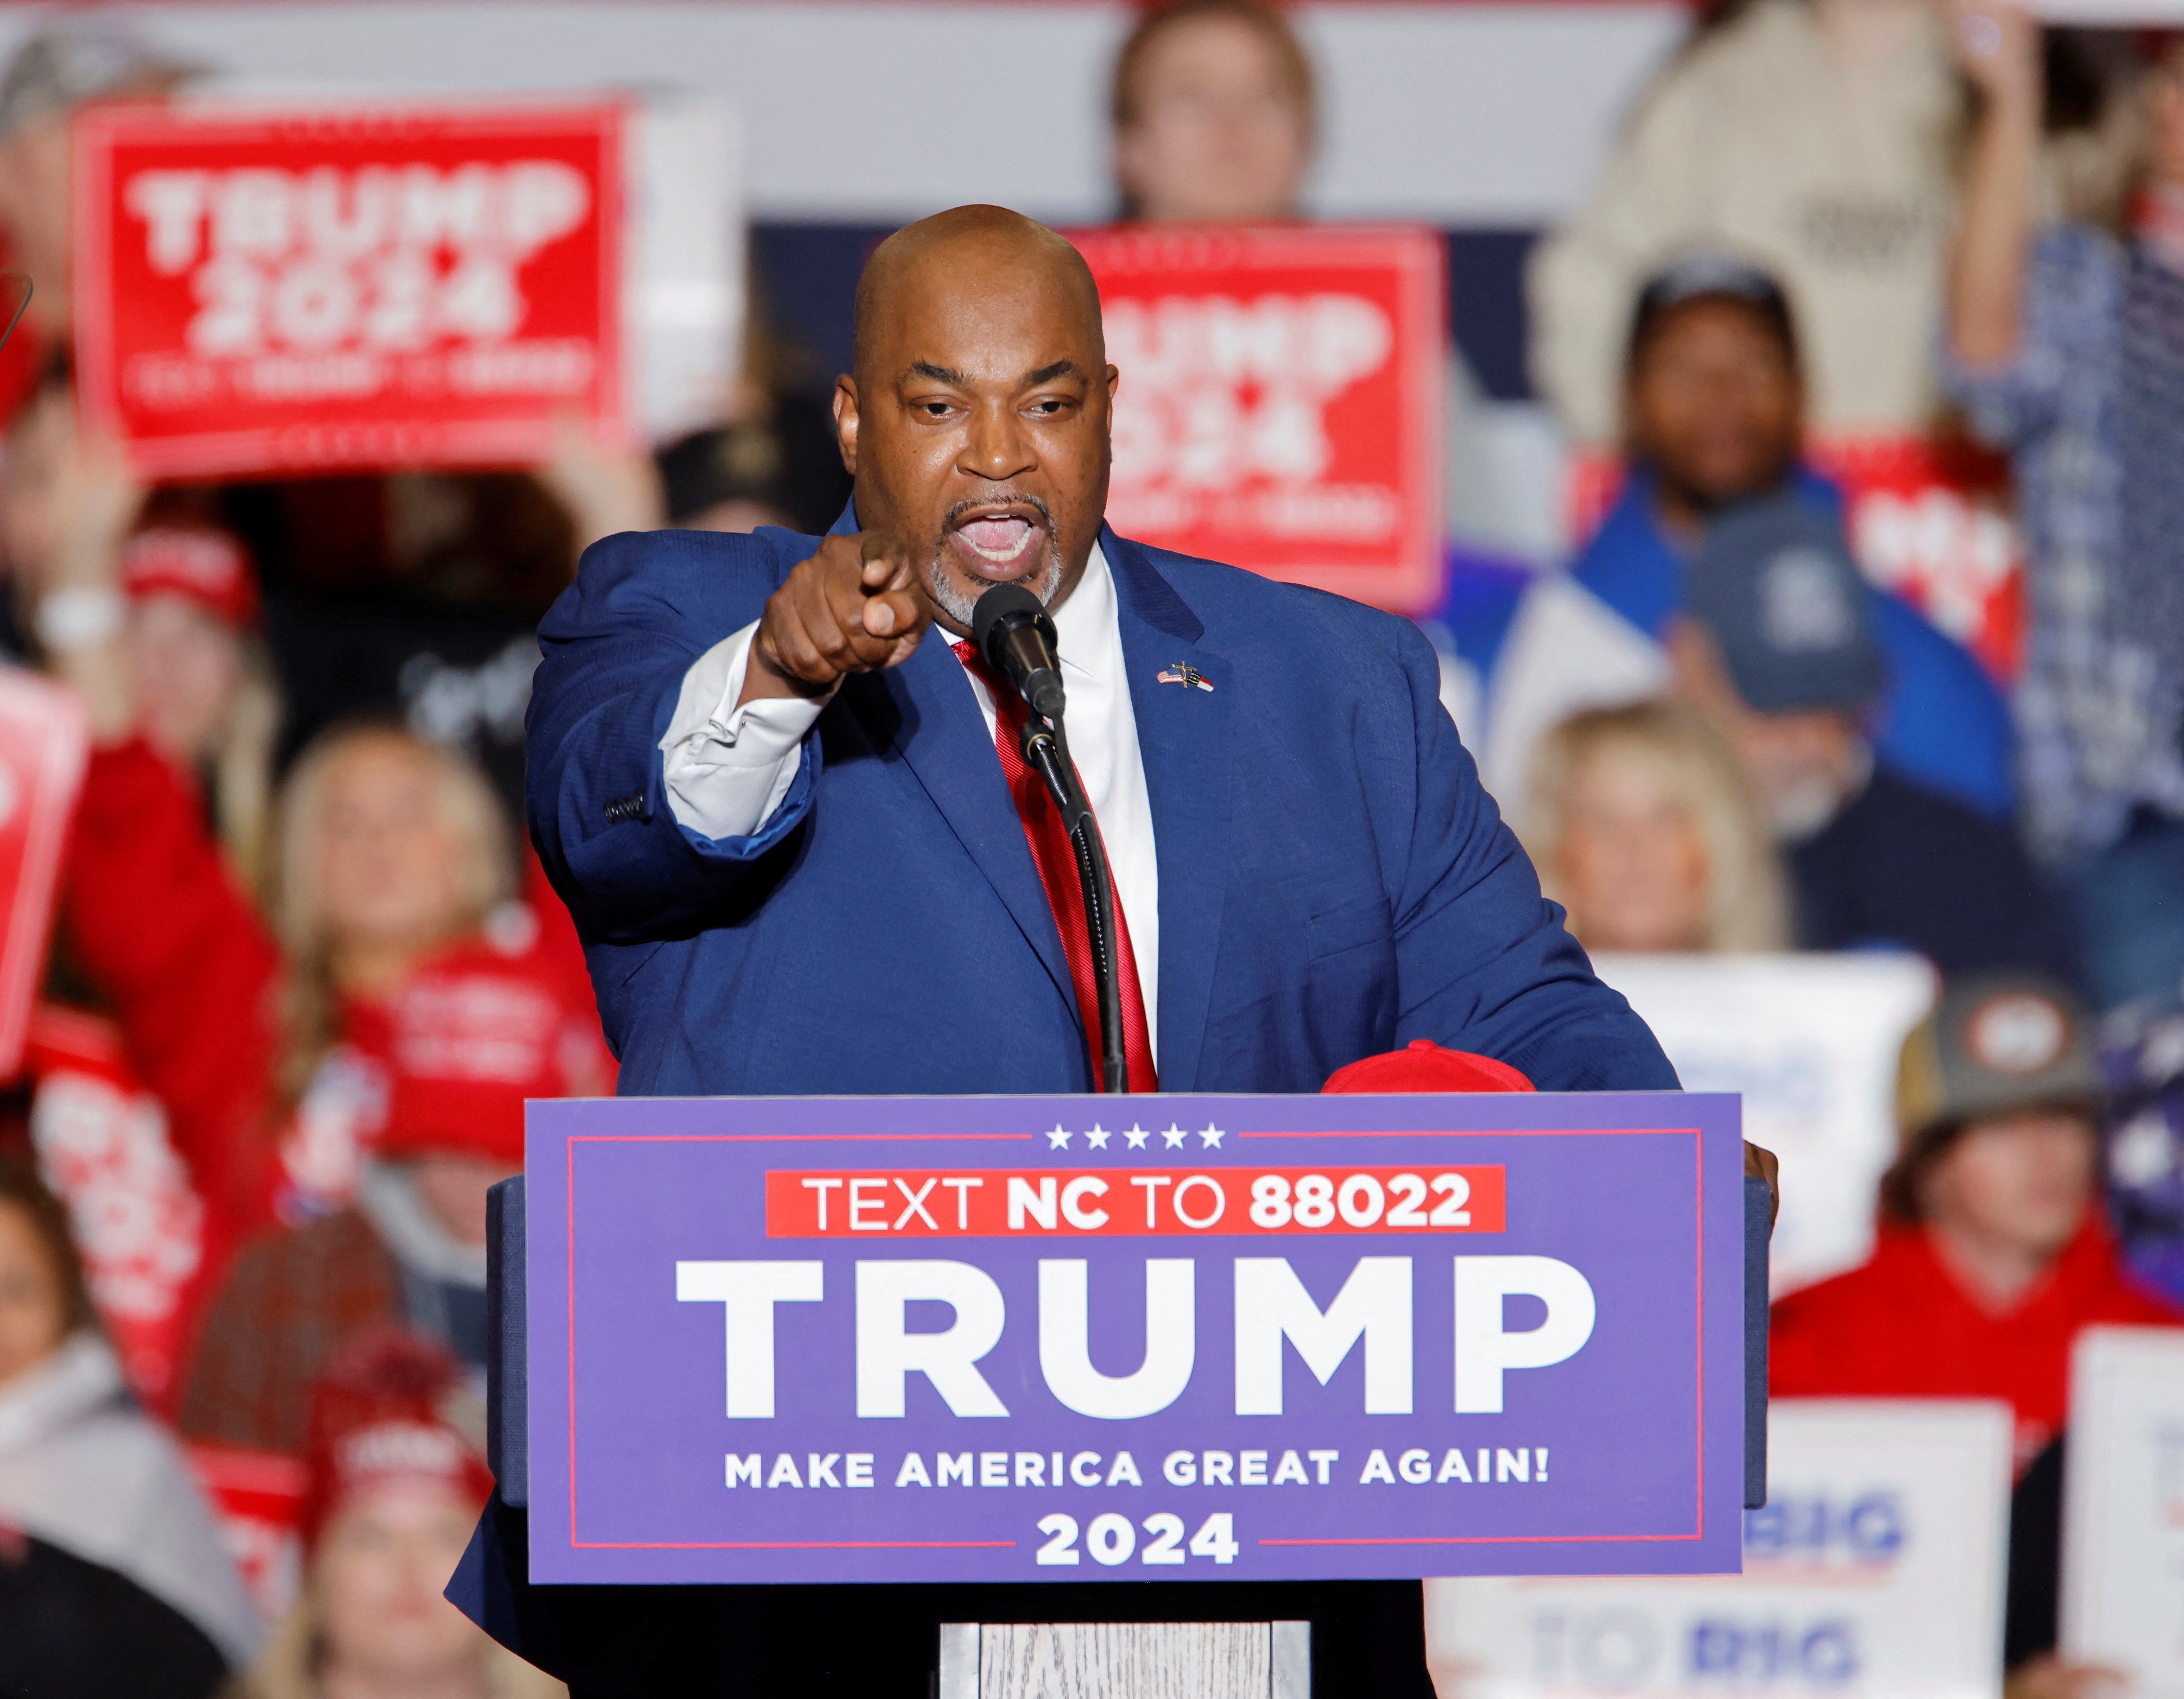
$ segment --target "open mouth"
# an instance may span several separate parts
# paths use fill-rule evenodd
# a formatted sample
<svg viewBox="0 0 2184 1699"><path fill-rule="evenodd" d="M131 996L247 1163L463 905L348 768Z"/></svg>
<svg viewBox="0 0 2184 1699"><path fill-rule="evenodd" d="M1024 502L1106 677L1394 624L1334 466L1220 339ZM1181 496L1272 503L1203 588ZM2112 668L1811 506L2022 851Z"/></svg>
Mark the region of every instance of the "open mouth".
<svg viewBox="0 0 2184 1699"><path fill-rule="evenodd" d="M972 509L952 520L947 533L964 567L980 578L1007 582L1027 575L1038 565L1047 535L1046 518L1038 509L1025 503Z"/></svg>

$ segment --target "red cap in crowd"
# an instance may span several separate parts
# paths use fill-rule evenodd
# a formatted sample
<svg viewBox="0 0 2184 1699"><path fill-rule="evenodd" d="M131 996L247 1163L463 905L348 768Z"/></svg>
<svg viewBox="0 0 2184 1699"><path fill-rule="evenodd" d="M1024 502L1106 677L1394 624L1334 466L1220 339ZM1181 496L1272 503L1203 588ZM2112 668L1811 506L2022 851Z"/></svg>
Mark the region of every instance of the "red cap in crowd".
<svg viewBox="0 0 2184 1699"><path fill-rule="evenodd" d="M151 526L131 536L124 547L121 565L124 592L134 599L170 593L192 600L237 630L255 627L260 612L254 566L245 544L231 532L210 526L171 525Z"/></svg>
<svg viewBox="0 0 2184 1699"><path fill-rule="evenodd" d="M1403 1050L1368 1056L1337 1070L1323 1084L1323 1094L1369 1094L1530 1092L1536 1089L1526 1076L1509 1065L1485 1056L1450 1050L1426 1039L1417 1039Z"/></svg>
<svg viewBox="0 0 2184 1699"><path fill-rule="evenodd" d="M303 1523L306 1542L315 1543L328 1520L356 1493L394 1479L437 1485L465 1500L482 1507L493 1488L483 1457L443 1413L462 1380L461 1367L441 1348L390 1327L380 1327L359 1335L343 1348L312 1394L306 1451L308 1483Z"/></svg>
<svg viewBox="0 0 2184 1699"><path fill-rule="evenodd" d="M536 950L512 955L482 940L446 953L414 974L356 1033L364 1048L379 1053L389 1083L386 1120L377 1150L389 1157L453 1151L520 1164L523 1156L525 1099L601 1095L611 1090L615 1070L588 999L572 996L569 981Z"/></svg>

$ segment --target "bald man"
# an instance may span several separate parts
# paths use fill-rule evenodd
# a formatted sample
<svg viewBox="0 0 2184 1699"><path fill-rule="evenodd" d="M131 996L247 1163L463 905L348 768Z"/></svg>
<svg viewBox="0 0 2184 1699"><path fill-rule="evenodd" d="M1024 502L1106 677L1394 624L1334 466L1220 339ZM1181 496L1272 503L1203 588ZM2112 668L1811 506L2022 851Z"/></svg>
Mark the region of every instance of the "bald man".
<svg viewBox="0 0 2184 1699"><path fill-rule="evenodd" d="M1058 632L1070 744L1112 861L1120 915L1123 1043L1134 1090L1313 1093L1335 1068L1419 1038L1501 1059L1548 1089L1674 1089L1676 1078L1646 1028L1593 974L1485 794L1439 700L1436 658L1409 622L1328 595L1128 542L1103 525L1117 370L1106 361L1095 287L1073 248L1017 214L973 206L914 224L880 245L860 285L855 371L838 381L834 409L854 500L829 537L665 532L603 540L545 622L530 718L530 825L547 869L578 921L625 1095L1029 1094L1093 1090L1099 1005L1062 942L1085 925L1073 870L1052 855L1050 805L1013 758L1023 708L963 643L978 599L994 584L1021 583L1047 607ZM1054 1590L712 1590L689 1610L650 1589L552 1589L549 1663L578 1694L699 1691L924 1695L937 1620L1312 1618L1316 1697L1426 1691L1416 1588L1189 1586ZM676 1654L742 1668L749 1685L716 1688L643 1660Z"/></svg>
<svg viewBox="0 0 2184 1699"><path fill-rule="evenodd" d="M1017 582L1044 601L1058 627L1071 746L1107 844L1158 1087L1179 1091L1312 1091L1346 1062L1421 1038L1508 1061L1546 1089L1673 1087L1674 1077L1646 1028L1593 977L1486 795L1439 701L1435 657L1408 622L1328 595L1123 540L1103 525L1117 370L1106 362L1096 290L1081 258L1060 236L1014 213L973 206L911 225L876 250L858 291L855 370L838 379L833 404L854 500L828 538L670 532L601 541L546 621L530 717L530 820L536 843L587 941L602 1011L627 1094L1030 1093L1094 1089L1087 1019L1061 943L1071 891L1050 892L995 743L1010 702L954 650L983 590Z"/></svg>

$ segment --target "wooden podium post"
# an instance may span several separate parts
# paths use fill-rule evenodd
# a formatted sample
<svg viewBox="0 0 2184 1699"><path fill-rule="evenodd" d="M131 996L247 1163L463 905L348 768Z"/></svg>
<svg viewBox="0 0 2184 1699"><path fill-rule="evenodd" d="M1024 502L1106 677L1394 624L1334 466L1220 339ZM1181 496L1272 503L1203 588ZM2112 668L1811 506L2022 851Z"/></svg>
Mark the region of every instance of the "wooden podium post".
<svg viewBox="0 0 2184 1699"><path fill-rule="evenodd" d="M938 1699L1308 1699L1310 1686L1310 1624L1298 1620L1268 1623L944 1624L940 1631Z"/></svg>

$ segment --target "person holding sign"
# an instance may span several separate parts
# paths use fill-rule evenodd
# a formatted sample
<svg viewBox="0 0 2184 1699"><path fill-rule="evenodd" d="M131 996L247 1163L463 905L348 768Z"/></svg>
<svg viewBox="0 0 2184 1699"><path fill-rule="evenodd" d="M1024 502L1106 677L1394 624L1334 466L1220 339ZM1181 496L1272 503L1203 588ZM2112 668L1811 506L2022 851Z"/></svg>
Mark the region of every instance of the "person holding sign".
<svg viewBox="0 0 2184 1699"><path fill-rule="evenodd" d="M1440 701L1434 651L1408 622L1329 596L1137 545L1103 525L1114 387L1090 274L1061 237L1011 211L967 206L908 226L877 249L859 288L855 370L838 381L834 409L854 500L827 538L664 532L597 543L545 625L530 721L531 823L543 862L582 932L625 1095L1075 1093L1093 1089L1113 1038L1133 1090L1314 1092L1335 1069L1422 1038L1509 1064L1543 1089L1674 1089L1675 1075L1645 1026L1594 977L1484 791ZM1424 1691L1417 1590L1324 1585L1224 1597L1202 1585L1069 1603L1059 1596L773 1590L679 1603L638 1589L516 1590L526 1650L586 1692L655 1691L685 1668L772 1668L801 1692L923 1692L934 1621L1019 1615L1315 1618L1316 1693ZM1019 587L1051 622L1060 667L1026 675L1029 694L1060 710L1113 876L1117 999L1096 997L1079 880L1052 855L1057 818L1022 767L1027 703L969 636L994 587ZM512 1512L493 1512L481 1540L520 1546Z"/></svg>

